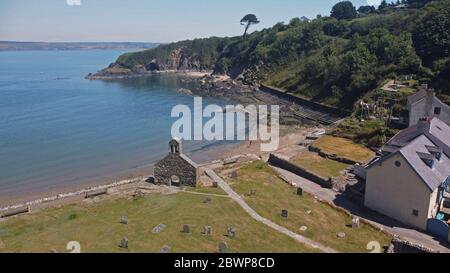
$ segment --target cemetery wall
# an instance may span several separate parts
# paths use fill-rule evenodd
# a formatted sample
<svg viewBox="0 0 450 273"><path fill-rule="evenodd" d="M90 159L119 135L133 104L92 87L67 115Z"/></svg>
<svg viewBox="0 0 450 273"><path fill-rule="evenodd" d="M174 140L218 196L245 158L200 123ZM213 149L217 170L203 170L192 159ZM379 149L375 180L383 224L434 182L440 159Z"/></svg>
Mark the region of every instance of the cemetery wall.
<svg viewBox="0 0 450 273"><path fill-rule="evenodd" d="M268 161L271 165L282 168L295 174L301 176L322 186L328 188L332 188L332 183L331 179L325 178L322 177L301 167L294 164L285 159L284 159L279 156L274 154L270 154L269 161Z"/></svg>

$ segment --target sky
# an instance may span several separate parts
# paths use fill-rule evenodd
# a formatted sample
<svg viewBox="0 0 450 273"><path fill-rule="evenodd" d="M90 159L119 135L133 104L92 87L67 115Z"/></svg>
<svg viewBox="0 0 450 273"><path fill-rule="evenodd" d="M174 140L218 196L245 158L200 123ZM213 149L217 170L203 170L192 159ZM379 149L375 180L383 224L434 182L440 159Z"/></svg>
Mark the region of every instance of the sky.
<svg viewBox="0 0 450 273"><path fill-rule="evenodd" d="M270 27L279 22L289 22L290 18L305 16L309 18L315 18L318 14L329 15L332 6L340 0L0 0L0 40L7 41L83 42L122 42L126 41L141 42L156 42L163 43L195 38L200 38L214 36L234 36L242 34L244 28L238 23L245 14L255 13L261 22L259 25L252 27L252 31ZM356 7L369 4L379 4L380 0L352 0Z"/></svg>

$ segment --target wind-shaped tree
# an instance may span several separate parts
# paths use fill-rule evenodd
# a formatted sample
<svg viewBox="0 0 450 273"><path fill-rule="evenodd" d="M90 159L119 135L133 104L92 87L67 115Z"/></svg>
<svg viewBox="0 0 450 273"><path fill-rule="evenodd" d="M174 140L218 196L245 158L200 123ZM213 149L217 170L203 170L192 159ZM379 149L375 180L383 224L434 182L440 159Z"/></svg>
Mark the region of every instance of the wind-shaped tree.
<svg viewBox="0 0 450 273"><path fill-rule="evenodd" d="M257 15L251 14L247 14L240 20L241 25L245 26L245 31L243 37L245 38L247 34L248 30L249 29L251 25L255 25L260 23L260 22L256 16Z"/></svg>
<svg viewBox="0 0 450 273"><path fill-rule="evenodd" d="M355 18L357 16L357 12L351 1L342 1L333 6L331 13L331 17L333 17L339 20L346 20Z"/></svg>

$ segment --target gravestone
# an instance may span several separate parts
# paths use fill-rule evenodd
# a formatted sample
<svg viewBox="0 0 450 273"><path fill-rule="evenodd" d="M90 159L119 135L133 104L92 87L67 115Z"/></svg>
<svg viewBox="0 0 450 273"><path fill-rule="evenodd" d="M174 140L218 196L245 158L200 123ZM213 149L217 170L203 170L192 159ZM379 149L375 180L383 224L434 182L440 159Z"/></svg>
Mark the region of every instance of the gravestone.
<svg viewBox="0 0 450 273"><path fill-rule="evenodd" d="M282 218L288 218L288 210L282 210L281 215Z"/></svg>
<svg viewBox="0 0 450 273"><path fill-rule="evenodd" d="M361 224L360 219L359 217L354 217L352 220L352 228L357 229L355 228L359 228Z"/></svg>
<svg viewBox="0 0 450 273"><path fill-rule="evenodd" d="M128 243L129 245L128 237L127 239L126 237L122 239L120 245L119 244L120 248L127 249L128 249Z"/></svg>
<svg viewBox="0 0 450 273"><path fill-rule="evenodd" d="M256 190L255 189L251 189L251 190L248 194L248 196L255 196L256 194Z"/></svg>
<svg viewBox="0 0 450 273"><path fill-rule="evenodd" d="M161 233L167 226L164 224L159 224L159 225L154 228L153 227L152 233L157 234Z"/></svg>
<svg viewBox="0 0 450 273"><path fill-rule="evenodd" d="M299 196L303 196L303 189L299 187L297 189L297 195Z"/></svg>
<svg viewBox="0 0 450 273"><path fill-rule="evenodd" d="M51 253L54 254L60 253L57 251L59 250L54 249L51 249Z"/></svg>
<svg viewBox="0 0 450 273"><path fill-rule="evenodd" d="M219 253L220 253L224 254L228 252L228 246L226 242L225 241L221 241L219 244Z"/></svg>
<svg viewBox="0 0 450 273"><path fill-rule="evenodd" d="M213 182L213 186L214 188L218 188L218 182L214 181Z"/></svg>
<svg viewBox="0 0 450 273"><path fill-rule="evenodd" d="M238 176L238 175L237 171L232 171L230 175L231 180L232 179L236 179Z"/></svg>
<svg viewBox="0 0 450 273"><path fill-rule="evenodd" d="M190 226L188 225L183 225L182 230L183 233L185 234L189 234L191 233Z"/></svg>
<svg viewBox="0 0 450 273"><path fill-rule="evenodd" d="M228 228L227 231L227 236L230 238L235 238L236 234L236 230L233 228Z"/></svg>
<svg viewBox="0 0 450 273"><path fill-rule="evenodd" d="M208 197L205 198L204 203L207 204L211 203L212 202L212 198L208 196Z"/></svg>
<svg viewBox="0 0 450 273"><path fill-rule="evenodd" d="M339 232L337 235L338 238L343 239L347 236L346 235L344 232Z"/></svg>
<svg viewBox="0 0 450 273"><path fill-rule="evenodd" d="M208 236L212 234L212 227L210 226L205 226L203 229L203 235L204 235Z"/></svg>
<svg viewBox="0 0 450 273"><path fill-rule="evenodd" d="M163 254L170 253L171 249L169 246L165 246L159 250L158 253Z"/></svg>
<svg viewBox="0 0 450 273"><path fill-rule="evenodd" d="M121 216L120 223L126 225L128 224L128 217L126 216Z"/></svg>
<svg viewBox="0 0 450 273"><path fill-rule="evenodd" d="M300 231L304 232L307 231L308 228L306 226L302 226L301 228L300 226Z"/></svg>

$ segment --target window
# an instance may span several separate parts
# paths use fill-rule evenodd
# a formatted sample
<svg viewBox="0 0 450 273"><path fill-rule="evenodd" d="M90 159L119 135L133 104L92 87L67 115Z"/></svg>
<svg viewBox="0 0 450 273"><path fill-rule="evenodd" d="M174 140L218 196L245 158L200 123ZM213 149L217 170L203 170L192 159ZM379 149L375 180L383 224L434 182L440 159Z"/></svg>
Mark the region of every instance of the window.
<svg viewBox="0 0 450 273"><path fill-rule="evenodd" d="M439 107L435 107L434 110L434 115L440 115L441 112L441 108Z"/></svg>
<svg viewBox="0 0 450 273"><path fill-rule="evenodd" d="M431 168L432 170L434 167L436 162L434 161L436 160L432 160L427 159L423 160L427 166Z"/></svg>
<svg viewBox="0 0 450 273"><path fill-rule="evenodd" d="M401 167L401 165L402 165L400 161L396 161L395 164L396 167Z"/></svg>
<svg viewBox="0 0 450 273"><path fill-rule="evenodd" d="M416 209L415 208L412 212L413 215L415 216L419 216L419 211Z"/></svg>

